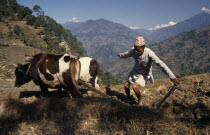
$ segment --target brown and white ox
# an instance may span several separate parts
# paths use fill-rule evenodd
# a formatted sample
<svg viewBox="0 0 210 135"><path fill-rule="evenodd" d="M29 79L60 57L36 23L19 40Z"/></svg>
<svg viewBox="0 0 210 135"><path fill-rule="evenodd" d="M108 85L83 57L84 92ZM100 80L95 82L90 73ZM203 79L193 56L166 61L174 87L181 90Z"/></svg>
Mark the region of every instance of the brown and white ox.
<svg viewBox="0 0 210 135"><path fill-rule="evenodd" d="M48 91L48 88L56 88L60 90L63 88L63 89L67 91L70 96L71 93L72 97L81 97L82 95L78 88L77 82L80 77L83 81L89 82L94 86L98 87L97 81L98 65L97 61L93 59L87 57L81 58L78 60L74 58L67 54L61 55L48 54L40 53L41 54L36 54L29 63L23 65L19 64L16 68L15 73L16 77L15 86L18 87L32 80L33 80L36 85L39 85L43 96L47 95ZM85 67L88 66L88 68Z"/></svg>
<svg viewBox="0 0 210 135"><path fill-rule="evenodd" d="M81 67L79 79L80 79L86 82L91 84L93 88L94 87L96 87L94 88L99 89L98 80L98 76L99 66L98 62L94 59L89 57L81 57L80 59L79 57L80 64L81 62ZM89 95L91 95L91 92L89 92Z"/></svg>

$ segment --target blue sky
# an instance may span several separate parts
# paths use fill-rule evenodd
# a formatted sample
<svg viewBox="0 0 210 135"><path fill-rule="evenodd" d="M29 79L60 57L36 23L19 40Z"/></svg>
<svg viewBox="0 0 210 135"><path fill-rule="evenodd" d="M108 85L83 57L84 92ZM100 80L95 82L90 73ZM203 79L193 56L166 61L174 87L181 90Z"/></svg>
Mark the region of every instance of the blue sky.
<svg viewBox="0 0 210 135"><path fill-rule="evenodd" d="M63 23L73 19L73 20L83 22L90 19L94 20L103 18L114 22L122 24L128 27L134 27L147 29L156 27L157 28L175 24L176 23L187 19L197 14L202 12L202 10L210 13L210 0L16 0L20 4L26 6L32 9L34 5L38 5L42 8L46 15L50 16L54 19L59 23Z"/></svg>

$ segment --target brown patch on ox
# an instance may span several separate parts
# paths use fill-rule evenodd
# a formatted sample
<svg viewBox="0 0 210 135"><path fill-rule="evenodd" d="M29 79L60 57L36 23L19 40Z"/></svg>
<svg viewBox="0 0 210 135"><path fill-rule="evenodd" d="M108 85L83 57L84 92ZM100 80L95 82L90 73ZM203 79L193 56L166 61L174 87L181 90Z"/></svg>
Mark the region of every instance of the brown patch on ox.
<svg viewBox="0 0 210 135"><path fill-rule="evenodd" d="M64 55L57 55L47 54L39 63L39 69L40 71L48 81L53 81L54 79L55 78L51 75L52 74L58 73L59 71L59 59ZM48 73L47 74L47 69L49 70L50 74Z"/></svg>
<svg viewBox="0 0 210 135"><path fill-rule="evenodd" d="M80 70L80 64L79 61L73 58L71 58L70 61L70 70L69 68L66 72L65 71L62 75L64 82L66 86L66 87L70 93L71 93L72 97L82 97L82 95L80 91L79 90L77 80L75 79L77 74L79 76L78 74ZM77 65L78 63L79 65Z"/></svg>
<svg viewBox="0 0 210 135"><path fill-rule="evenodd" d="M99 67L99 66L98 62L94 59L93 58L90 62L89 72L92 78L89 79L89 80L93 87L95 87L95 79L98 73Z"/></svg>

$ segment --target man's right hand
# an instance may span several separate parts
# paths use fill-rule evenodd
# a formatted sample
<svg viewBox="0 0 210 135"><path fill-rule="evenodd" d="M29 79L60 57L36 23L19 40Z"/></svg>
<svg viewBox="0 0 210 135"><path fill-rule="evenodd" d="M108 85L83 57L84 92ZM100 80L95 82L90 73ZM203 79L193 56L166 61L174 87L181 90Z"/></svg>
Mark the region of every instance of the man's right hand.
<svg viewBox="0 0 210 135"><path fill-rule="evenodd" d="M121 53L118 53L117 56L120 57L121 57Z"/></svg>

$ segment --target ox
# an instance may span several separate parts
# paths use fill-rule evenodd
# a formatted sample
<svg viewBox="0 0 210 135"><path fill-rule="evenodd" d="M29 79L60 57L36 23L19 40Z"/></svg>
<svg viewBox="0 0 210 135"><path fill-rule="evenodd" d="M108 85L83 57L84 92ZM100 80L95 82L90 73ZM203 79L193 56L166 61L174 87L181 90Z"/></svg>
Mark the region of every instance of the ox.
<svg viewBox="0 0 210 135"><path fill-rule="evenodd" d="M96 60L89 57L82 57L80 58L79 59L79 60L81 64L81 69L79 79L81 79L81 80L91 84L94 87L98 89L99 87L98 82L97 84L98 78L99 65L97 61Z"/></svg>
<svg viewBox="0 0 210 135"><path fill-rule="evenodd" d="M23 65L19 64L18 65L15 70L16 81L15 82L15 86L18 87L32 80L33 80L35 84L40 86L41 92L43 96L46 96L48 92L48 88L57 88L59 89L64 88L70 96L70 94L74 97L82 97L82 95L78 88L77 82L79 77L80 67L80 62L74 58L71 58L68 54L60 55L48 54L40 53L38 54L37 54L31 59L29 63Z"/></svg>
<svg viewBox="0 0 210 135"><path fill-rule="evenodd" d="M98 62L95 60L91 58L87 57L83 57L79 59L79 61L76 60L67 54L62 55L44 54L36 54L30 61L30 63L22 65L19 64L16 68L15 72L16 78L15 86L18 87L32 80L36 83L35 84L39 85L43 95L48 92L48 88L56 88L60 91L63 88L69 91L73 97L80 97L81 93L78 90L76 80L77 82L78 78L84 81L89 83L94 87L99 88L99 85L97 83L98 78L97 76L99 68ZM80 65L80 69L78 70L79 65ZM75 68L75 64L77 65Z"/></svg>

